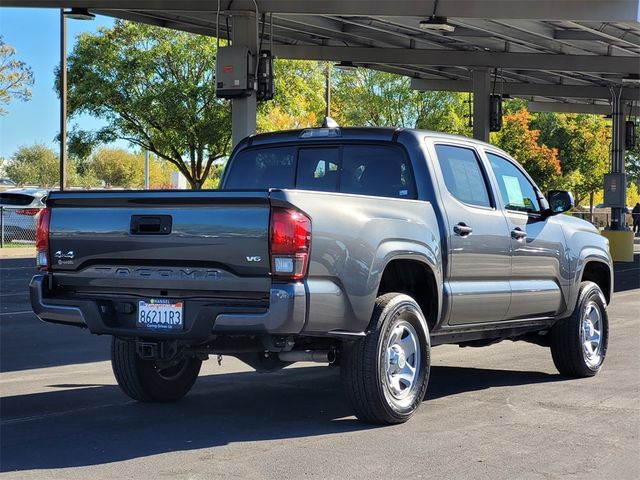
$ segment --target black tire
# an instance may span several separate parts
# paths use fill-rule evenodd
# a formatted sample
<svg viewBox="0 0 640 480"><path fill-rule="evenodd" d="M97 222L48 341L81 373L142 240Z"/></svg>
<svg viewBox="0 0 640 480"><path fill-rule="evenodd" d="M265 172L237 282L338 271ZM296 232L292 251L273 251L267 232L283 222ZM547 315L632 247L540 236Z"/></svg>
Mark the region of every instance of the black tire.
<svg viewBox="0 0 640 480"><path fill-rule="evenodd" d="M550 342L552 358L556 367L561 374L568 377L579 378L595 376L601 368L606 356L608 344L609 324L605 297L597 284L587 281L581 283L577 302L573 313L567 318L559 320L551 329ZM594 318L599 318L600 329L590 328L588 323L583 325L583 319L588 316ZM594 350L595 342L589 342L589 346L585 345L589 339L584 335L592 335L599 330L600 341ZM585 327L591 333L585 333ZM592 327L594 321L590 320Z"/></svg>
<svg viewBox="0 0 640 480"><path fill-rule="evenodd" d="M345 344L341 354L341 378L348 398L358 418L363 421L379 424L396 424L406 422L414 413L424 398L428 383L430 367L430 342L425 320L418 304L409 296L398 293L388 293L377 298L372 316L371 331L367 336L351 344ZM406 395L400 399L393 390L393 382L389 379L388 372L391 367L389 352L399 344L394 344L390 350L387 345L392 339L392 335L402 329L407 329L407 337L415 335L418 355L409 354L405 358L403 349L401 356L397 357L394 367L399 368L399 358L403 358L402 367L406 365L417 367L414 379L405 390L397 395Z"/></svg>
<svg viewBox="0 0 640 480"><path fill-rule="evenodd" d="M158 370L155 361L142 359L136 352L136 345L134 341L113 337L111 348L111 361L114 374L118 384L125 394L135 400L143 402L170 402L178 400L188 393L197 379L201 366L202 361L196 358L185 358L176 365L164 370Z"/></svg>

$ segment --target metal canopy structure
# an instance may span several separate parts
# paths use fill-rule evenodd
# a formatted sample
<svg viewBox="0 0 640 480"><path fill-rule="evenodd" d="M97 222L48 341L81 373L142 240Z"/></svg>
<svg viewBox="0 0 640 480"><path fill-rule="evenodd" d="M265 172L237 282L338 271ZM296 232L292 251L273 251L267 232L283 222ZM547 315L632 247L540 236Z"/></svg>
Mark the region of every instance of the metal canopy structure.
<svg viewBox="0 0 640 480"><path fill-rule="evenodd" d="M612 172L624 174L624 116L636 112L640 94L640 0L235 0L3 0L3 6L65 8L87 8L93 13L206 35L225 37L256 52L259 31L264 31L263 41L272 46L272 53L279 58L352 62L358 66L410 76L414 88L420 90L473 91L474 95L474 137L488 141L489 96L494 93L526 98L532 110L586 113L611 113L613 119ZM255 131L256 97L233 99L233 142ZM431 16L444 17L449 31L422 29L420 24ZM615 205L613 217L621 217L622 205ZM261 14L266 14L265 29L260 24Z"/></svg>
<svg viewBox="0 0 640 480"><path fill-rule="evenodd" d="M525 98L548 110L554 109L553 103L574 104L558 106L559 110L586 113L601 113L610 103L610 87L623 87L623 78L640 74L640 0L632 0L446 0L248 0L4 0L4 6L41 7L86 7L93 13L207 35L233 36L233 31L227 32L227 18L258 11L269 14L265 37L273 46L274 54L279 58L348 61L360 66L410 76L416 89L429 90L473 91L472 70L484 68L495 74L497 92ZM452 33L420 29L420 21L434 14L447 18L447 23L456 28ZM623 108L640 99L639 88L626 87L623 96Z"/></svg>
<svg viewBox="0 0 640 480"><path fill-rule="evenodd" d="M459 0L256 0L137 0L4 0L5 6L46 7L81 7L90 9L94 13L207 35L215 35L218 27L221 36L234 35L226 31L226 17L253 12L268 13L266 39L274 44L274 54L280 58L349 61L363 67L392 72L413 77L415 89L472 91L472 69L486 68L497 73L497 92L526 98L537 103L562 102L576 105L575 112L602 113L602 107L610 105L610 87L620 88L624 77L640 74L640 1L636 0ZM452 33L420 29L420 21L434 14L448 18L446 22L456 28ZM638 88L627 87L623 99L626 106L639 99ZM571 107L563 106L560 110L571 111ZM219 28L216 22L220 5Z"/></svg>

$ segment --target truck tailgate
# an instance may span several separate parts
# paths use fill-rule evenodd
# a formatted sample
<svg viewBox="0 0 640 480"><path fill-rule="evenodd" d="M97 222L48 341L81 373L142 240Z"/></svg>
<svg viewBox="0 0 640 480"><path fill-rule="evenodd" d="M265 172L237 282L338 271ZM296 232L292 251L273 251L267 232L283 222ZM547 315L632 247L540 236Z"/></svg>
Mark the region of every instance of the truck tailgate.
<svg viewBox="0 0 640 480"><path fill-rule="evenodd" d="M159 290L197 294L233 296L233 292L246 297L268 293L270 288L268 239L270 207L269 192L193 191L116 192L55 192L50 195L46 205L51 208L49 249L55 286L87 291L113 292L150 293Z"/></svg>

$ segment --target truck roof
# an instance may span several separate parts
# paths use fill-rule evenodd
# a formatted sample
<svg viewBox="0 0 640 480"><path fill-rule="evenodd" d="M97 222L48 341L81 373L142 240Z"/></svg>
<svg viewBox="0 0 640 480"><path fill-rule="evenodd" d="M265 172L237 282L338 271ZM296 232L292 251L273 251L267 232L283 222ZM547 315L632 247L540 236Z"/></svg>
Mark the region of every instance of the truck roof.
<svg viewBox="0 0 640 480"><path fill-rule="evenodd" d="M427 130L406 128L380 127L350 127L324 128L320 127L272 132L252 135L244 139L239 145L244 147L293 142L310 141L310 142L344 140L383 141L394 141L401 134L408 134L417 137L432 137L444 139L461 140L486 146L491 146L484 142L468 137Z"/></svg>

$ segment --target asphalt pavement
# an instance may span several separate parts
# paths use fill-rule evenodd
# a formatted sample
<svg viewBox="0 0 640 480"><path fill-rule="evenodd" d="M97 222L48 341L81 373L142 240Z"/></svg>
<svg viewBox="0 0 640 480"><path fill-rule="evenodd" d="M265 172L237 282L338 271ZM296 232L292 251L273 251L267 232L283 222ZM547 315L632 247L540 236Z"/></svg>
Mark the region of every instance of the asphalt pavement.
<svg viewBox="0 0 640 480"><path fill-rule="evenodd" d="M556 373L548 349L520 342L506 342L478 349L443 346L434 348L431 382L425 402L408 424L391 427L373 427L355 420L340 387L338 369L304 364L275 373L257 374L232 357L225 357L220 367L213 358L203 364L203 370L192 392L179 403L159 405L135 403L118 390L109 363L109 338L93 336L80 329L42 323L31 313L26 286L34 272L32 259L0 260L0 477L22 479L108 479L315 478L543 479L639 479L640 470L640 255L634 264L616 264L616 292L610 306L611 336L607 361L601 373L593 379L567 380Z"/></svg>

